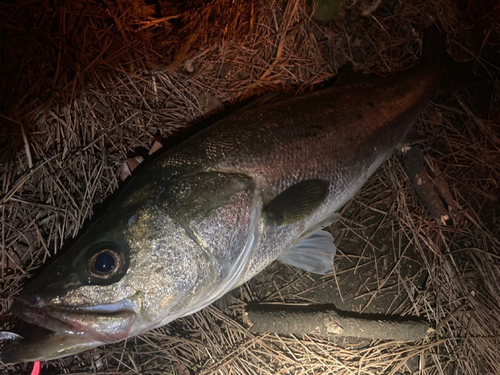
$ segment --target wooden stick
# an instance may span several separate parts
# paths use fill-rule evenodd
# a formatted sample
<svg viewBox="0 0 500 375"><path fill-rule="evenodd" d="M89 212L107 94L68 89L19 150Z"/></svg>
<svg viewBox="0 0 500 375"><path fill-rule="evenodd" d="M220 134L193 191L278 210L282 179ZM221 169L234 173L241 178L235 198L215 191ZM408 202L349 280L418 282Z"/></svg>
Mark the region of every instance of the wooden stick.
<svg viewBox="0 0 500 375"><path fill-rule="evenodd" d="M449 214L443 203L434 188L434 185L426 170L425 165L424 156L421 150L418 146L410 148L403 157L404 167L414 190L417 196L432 217L438 222L445 224L449 218Z"/></svg>
<svg viewBox="0 0 500 375"><path fill-rule="evenodd" d="M340 314L330 308L322 308L311 306L277 305L265 305L248 306L245 315L246 323L250 325L250 332L261 333L296 334L313 334L325 337L345 336L372 339L413 341L422 339L432 330L427 322L411 320L399 320L387 318L382 319L357 316Z"/></svg>

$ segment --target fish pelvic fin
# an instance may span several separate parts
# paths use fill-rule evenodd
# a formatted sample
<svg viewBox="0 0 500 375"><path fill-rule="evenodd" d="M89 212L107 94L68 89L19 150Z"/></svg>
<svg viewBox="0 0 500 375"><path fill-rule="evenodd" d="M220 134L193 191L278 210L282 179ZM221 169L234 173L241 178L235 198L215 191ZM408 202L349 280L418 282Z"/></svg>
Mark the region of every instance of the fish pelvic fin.
<svg viewBox="0 0 500 375"><path fill-rule="evenodd" d="M325 275L333 273L333 262L336 251L336 247L333 242L333 238L331 234L323 230L319 230L299 242L289 250L278 258L279 261L296 267L303 270L316 274Z"/></svg>

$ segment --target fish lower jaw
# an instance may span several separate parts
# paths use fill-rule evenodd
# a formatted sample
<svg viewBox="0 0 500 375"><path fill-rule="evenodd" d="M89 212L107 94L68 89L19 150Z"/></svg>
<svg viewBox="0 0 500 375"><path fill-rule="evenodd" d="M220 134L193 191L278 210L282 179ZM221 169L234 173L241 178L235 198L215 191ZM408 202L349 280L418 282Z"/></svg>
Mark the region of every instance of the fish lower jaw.
<svg viewBox="0 0 500 375"><path fill-rule="evenodd" d="M46 306L40 307L29 305L25 303L24 306L16 308L16 315L26 322L45 329L56 334L70 336L86 338L90 341L96 341L104 344L116 342L129 337L136 318L134 310L120 310L112 312L104 310L72 308L70 309Z"/></svg>

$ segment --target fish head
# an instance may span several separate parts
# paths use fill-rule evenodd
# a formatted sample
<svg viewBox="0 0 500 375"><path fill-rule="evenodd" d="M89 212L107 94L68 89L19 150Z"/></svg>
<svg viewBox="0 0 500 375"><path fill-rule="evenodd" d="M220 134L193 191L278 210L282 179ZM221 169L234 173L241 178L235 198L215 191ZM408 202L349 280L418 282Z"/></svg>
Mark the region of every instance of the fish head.
<svg viewBox="0 0 500 375"><path fill-rule="evenodd" d="M150 182L123 192L121 196L99 220L85 231L79 239L27 286L13 304L12 311L24 321L49 331L42 339L20 332L26 339L8 344L4 360L19 361L52 359L79 352L95 346L118 341L141 333L203 308L235 286L243 272L255 239L254 230L260 214L255 203L254 182L246 176L211 172L187 176L157 190L153 187L160 185Z"/></svg>
<svg viewBox="0 0 500 375"><path fill-rule="evenodd" d="M145 202L128 210L111 210L90 228L58 259L26 286L12 306L12 312L23 320L50 331L50 337L38 342L47 346L47 352L41 348L36 351L37 358L43 360L56 358L107 343L118 341L166 323L180 316L192 299L200 295L213 277L212 266L196 242L176 219L156 204ZM14 343L8 348L9 356L17 361L34 360L23 356L27 351L22 346L32 340L28 339Z"/></svg>

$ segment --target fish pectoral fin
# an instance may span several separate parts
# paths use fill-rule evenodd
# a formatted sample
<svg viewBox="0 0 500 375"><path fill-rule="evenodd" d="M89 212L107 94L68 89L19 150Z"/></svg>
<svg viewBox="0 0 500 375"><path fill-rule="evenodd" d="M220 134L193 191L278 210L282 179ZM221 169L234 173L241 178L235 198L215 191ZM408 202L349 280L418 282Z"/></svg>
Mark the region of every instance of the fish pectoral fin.
<svg viewBox="0 0 500 375"><path fill-rule="evenodd" d="M276 196L271 202L267 204L263 211L265 219L273 222L279 225L291 224L303 220L313 213L323 202L326 198L328 194L328 182L320 179L302 181L288 188Z"/></svg>
<svg viewBox="0 0 500 375"><path fill-rule="evenodd" d="M296 267L303 270L322 275L332 274L333 270L333 261L336 251L331 234L325 231L320 230L305 238L294 246L289 250L278 258L279 261Z"/></svg>

